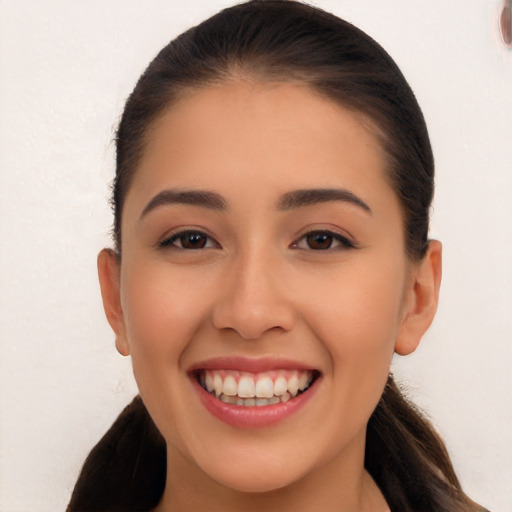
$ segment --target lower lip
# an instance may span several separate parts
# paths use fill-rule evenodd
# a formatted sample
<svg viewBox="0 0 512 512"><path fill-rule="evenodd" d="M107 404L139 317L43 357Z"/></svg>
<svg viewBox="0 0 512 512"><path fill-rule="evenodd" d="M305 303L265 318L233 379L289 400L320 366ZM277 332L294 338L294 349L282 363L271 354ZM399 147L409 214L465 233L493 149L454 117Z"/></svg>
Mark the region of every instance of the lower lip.
<svg viewBox="0 0 512 512"><path fill-rule="evenodd" d="M202 403L210 413L220 420L229 425L239 428L254 428L263 427L275 424L291 416L297 412L311 399L315 392L318 379L310 386L306 392L300 394L286 402L261 406L241 406L226 404L207 391L199 384L194 376L190 377Z"/></svg>

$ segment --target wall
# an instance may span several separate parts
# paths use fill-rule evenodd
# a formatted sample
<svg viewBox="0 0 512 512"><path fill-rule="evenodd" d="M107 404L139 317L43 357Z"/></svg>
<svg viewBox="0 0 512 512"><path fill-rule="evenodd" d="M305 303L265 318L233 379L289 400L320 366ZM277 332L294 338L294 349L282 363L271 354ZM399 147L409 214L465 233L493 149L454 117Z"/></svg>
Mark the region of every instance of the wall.
<svg viewBox="0 0 512 512"><path fill-rule="evenodd" d="M231 2L227 0L164 1L106 0L1 0L0 5L0 159L0 510L6 512L63 510L85 455L136 391L129 363L115 352L112 335L103 316L96 279L95 258L98 250L109 243L110 214L107 201L113 169L112 135L124 101L146 63L174 35ZM436 156L438 179L431 236L444 241L444 281L438 319L415 355L395 361L395 371L421 406L427 409L445 438L466 491L495 512L512 510L512 342L512 94L512 52L500 46L497 29L498 0L430 1L318 0L315 4L333 11L367 31L393 55L416 92L427 119Z"/></svg>

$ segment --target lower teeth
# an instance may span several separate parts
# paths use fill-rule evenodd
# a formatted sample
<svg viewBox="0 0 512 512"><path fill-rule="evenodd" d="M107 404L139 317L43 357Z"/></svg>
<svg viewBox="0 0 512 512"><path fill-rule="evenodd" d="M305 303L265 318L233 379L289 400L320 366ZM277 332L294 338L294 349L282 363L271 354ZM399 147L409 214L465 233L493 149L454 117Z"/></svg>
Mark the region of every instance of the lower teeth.
<svg viewBox="0 0 512 512"><path fill-rule="evenodd" d="M281 397L275 396L268 398L261 398L257 397L251 398L241 398L237 396L229 396L222 394L216 397L225 403L233 405L250 406L263 406L276 404L282 402L288 401L292 397L287 393Z"/></svg>

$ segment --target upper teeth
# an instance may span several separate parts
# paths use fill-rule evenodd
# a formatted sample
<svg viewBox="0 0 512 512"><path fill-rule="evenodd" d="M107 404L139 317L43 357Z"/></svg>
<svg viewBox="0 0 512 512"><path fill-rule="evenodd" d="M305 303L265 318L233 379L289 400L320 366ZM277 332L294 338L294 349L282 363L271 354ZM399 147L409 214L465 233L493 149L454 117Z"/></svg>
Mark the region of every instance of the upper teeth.
<svg viewBox="0 0 512 512"><path fill-rule="evenodd" d="M313 380L313 371L285 370L279 370L255 374L230 370L206 370L200 374L200 381L207 391L214 393L218 397L235 397L247 399L254 398L267 398L280 397L281 401L285 401L296 396L298 392L307 389Z"/></svg>

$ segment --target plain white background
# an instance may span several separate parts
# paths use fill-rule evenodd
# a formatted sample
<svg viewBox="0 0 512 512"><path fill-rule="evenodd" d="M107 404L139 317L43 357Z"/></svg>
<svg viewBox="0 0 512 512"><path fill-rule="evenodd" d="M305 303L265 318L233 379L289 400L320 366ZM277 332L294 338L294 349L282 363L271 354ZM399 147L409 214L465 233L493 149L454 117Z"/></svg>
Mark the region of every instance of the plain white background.
<svg viewBox="0 0 512 512"><path fill-rule="evenodd" d="M109 243L110 214L107 202L113 170L113 133L124 102L140 73L159 49L177 34L221 8L233 4L232 0L0 0L0 243L0 417L0 511L5 512L52 512L63 510L86 454L136 392L129 361L118 355L101 307L95 267L96 252ZM396 60L418 96L429 126L437 164L437 187L431 235L444 241L444 278L438 318L415 355L395 361L395 372L417 403L428 411L445 439L464 487L472 497L495 512L512 511L512 245L512 52L501 46L496 22L501 0L386 0L320 0L312 2L353 22L378 40Z"/></svg>

